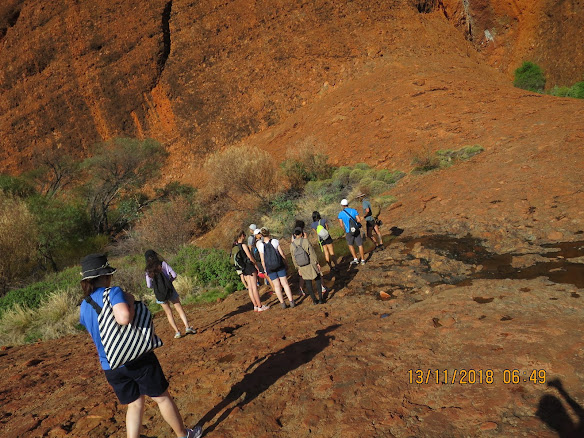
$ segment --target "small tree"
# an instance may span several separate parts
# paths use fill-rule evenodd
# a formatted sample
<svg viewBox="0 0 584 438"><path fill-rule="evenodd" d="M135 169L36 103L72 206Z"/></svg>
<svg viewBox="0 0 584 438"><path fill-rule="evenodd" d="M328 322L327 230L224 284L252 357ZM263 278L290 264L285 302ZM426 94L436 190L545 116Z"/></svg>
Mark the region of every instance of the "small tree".
<svg viewBox="0 0 584 438"><path fill-rule="evenodd" d="M546 81L543 71L537 64L527 61L522 64L522 66L515 70L514 86L523 89L535 92L544 92Z"/></svg>
<svg viewBox="0 0 584 438"><path fill-rule="evenodd" d="M80 169L80 161L76 160L69 155L60 153L58 149L35 150L32 162L35 168L27 174L27 177L32 180L36 186L39 193L47 197L53 197L60 191L75 181L78 176Z"/></svg>
<svg viewBox="0 0 584 438"><path fill-rule="evenodd" d="M268 202L271 195L276 192L277 174L276 166L268 153L255 147L245 146L232 147L214 154L209 157L204 166L210 177L209 181L215 193L222 193L233 198L243 194L251 195L263 202Z"/></svg>
<svg viewBox="0 0 584 438"><path fill-rule="evenodd" d="M83 167L89 172L90 180L87 186L87 194L91 222L96 233L110 232L108 213L113 204L122 196L127 197L138 188L157 175L168 154L157 141L150 139L142 140L126 138L117 138L108 142L99 144L94 150L94 155L83 162Z"/></svg>

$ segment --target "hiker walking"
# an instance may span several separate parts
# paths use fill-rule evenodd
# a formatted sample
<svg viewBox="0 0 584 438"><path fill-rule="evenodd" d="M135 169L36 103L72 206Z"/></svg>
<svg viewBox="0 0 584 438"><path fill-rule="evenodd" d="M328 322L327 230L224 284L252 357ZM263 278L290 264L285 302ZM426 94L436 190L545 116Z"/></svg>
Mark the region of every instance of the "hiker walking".
<svg viewBox="0 0 584 438"><path fill-rule="evenodd" d="M331 270L335 269L338 265L334 252L333 240L329 232L329 227L327 219L322 217L318 211L313 211L311 228L316 232L320 246L324 254L325 259Z"/></svg>
<svg viewBox="0 0 584 438"><path fill-rule="evenodd" d="M273 282L274 290L283 309L287 308L282 293L282 287L289 301L290 307L296 307L289 284L286 277L286 272L287 266L285 257L278 239L271 239L269 229L262 227L260 231L262 239L256 243L264 269L268 276Z"/></svg>
<svg viewBox="0 0 584 438"><path fill-rule="evenodd" d="M80 305L80 323L87 329L96 347L102 369L108 382L112 387L120 403L127 405L126 426L128 438L139 438L145 405L145 395L151 397L157 404L164 420L168 423L177 437L198 438L202 437L202 429L199 425L192 429L186 429L183 420L173 399L168 392L169 384L154 352L150 351L112 368L113 361L109 344L105 341L114 331L123 332L125 327L131 327L140 324L134 318L136 312L152 317L146 307L136 302L133 295L123 291L119 286L111 287L113 274L117 270L110 266L105 255L91 254L81 260L82 279L81 284L85 298ZM126 342L121 346L134 352L134 345L130 345L132 338L125 338ZM98 318L98 309L101 320L105 319L108 324L101 327ZM100 332L107 329L107 333Z"/></svg>
<svg viewBox="0 0 584 438"><path fill-rule="evenodd" d="M292 261L301 276L305 281L305 287L314 304L324 304L322 292L322 286L320 266L317 259L314 249L306 237L302 228L298 227L294 230L295 239L291 244ZM318 293L318 301L316 298L311 284L314 279L316 283L316 289Z"/></svg>
<svg viewBox="0 0 584 438"><path fill-rule="evenodd" d="M376 249L384 249L382 238L377 221L377 216L373 214L371 202L367 198L365 193L360 193L356 198L362 202L363 213L366 223L366 236L370 238L374 244ZM373 233L374 231L377 236L378 240L376 238Z"/></svg>
<svg viewBox="0 0 584 438"><path fill-rule="evenodd" d="M350 263L351 265L355 264L359 264L359 260L357 257L355 249L353 245L358 245L361 260L360 263L365 264L364 256L363 241L361 234L361 220L356 209L348 207L348 200L344 198L341 202L342 209L338 216L339 222L341 226L345 231L346 235L346 239L350 251L354 259Z"/></svg>
<svg viewBox="0 0 584 438"><path fill-rule="evenodd" d="M254 307L254 312L262 312L270 308L266 305L262 305L258 289L257 277L258 271L258 265L247 244L245 243L246 235L244 231L242 230L236 239L238 251L235 257L236 262L239 266L245 278L250 299Z"/></svg>
<svg viewBox="0 0 584 438"><path fill-rule="evenodd" d="M176 324L170 304L172 303L183 323L185 327L185 334L195 334L196 332L189 324L178 294L173 284L177 276L173 269L163 260L161 260L155 251L150 249L145 252L146 268L146 286L154 290L156 301L163 309L167 317L169 323L175 332L174 338L178 339L182 337L181 333Z"/></svg>
<svg viewBox="0 0 584 438"><path fill-rule="evenodd" d="M239 252L240 248L239 248L237 240L236 240L232 243L231 258L232 262L236 271L240 278L240 280L246 289L247 289L247 284L246 279L243 273L243 268L238 262L237 256Z"/></svg>

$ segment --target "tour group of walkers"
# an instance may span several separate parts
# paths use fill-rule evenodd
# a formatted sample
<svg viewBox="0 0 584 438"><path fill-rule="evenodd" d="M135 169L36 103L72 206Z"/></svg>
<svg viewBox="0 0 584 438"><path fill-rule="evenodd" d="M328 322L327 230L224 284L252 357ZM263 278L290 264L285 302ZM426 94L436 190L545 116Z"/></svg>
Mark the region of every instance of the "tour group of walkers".
<svg viewBox="0 0 584 438"><path fill-rule="evenodd" d="M127 405L126 426L128 438L139 438L145 406L145 396L149 396L156 402L163 417L178 438L200 438L203 432L200 424L191 429L186 428L176 405L168 390L169 384L153 350L163 344L155 333L151 315L144 303L135 300L133 295L112 284L112 276L117 270L110 266L106 254L90 254L81 260L81 285L84 295L80 308L80 321L92 337L105 376L121 403ZM279 240L271 237L269 229L251 224L249 237L243 230L235 239L232 254L235 265L247 289L256 313L268 310L269 306L262 304L258 289L258 277L269 283L283 308L296 307L287 277L288 265ZM177 274L153 249L145 252L145 279L147 287L153 289L157 304L161 305L177 338L183 337L176 323L170 305L174 306L185 328L184 334L197 333L189 324L173 282ZM306 289L314 304L324 304L322 274L315 250L308 240L304 221L296 221L290 247L293 262L300 276L300 290ZM353 259L350 264L365 264L361 231L362 221L356 209L350 208L347 200L343 199L338 217L339 223L343 228ZM338 269L328 222L318 211L313 211L311 228L316 234L327 263L332 270ZM362 193L356 198L363 201L363 212L368 234L378 249L383 247L377 218L369 202ZM354 245L358 247L360 260L357 256ZM315 280L316 290L311 282ZM288 301L286 305L284 293Z"/></svg>
<svg viewBox="0 0 584 438"><path fill-rule="evenodd" d="M255 312L262 312L269 309L268 305L262 304L259 292L259 279L266 281L275 293L282 308L295 307L295 303L287 277L289 267L280 241L272 237L268 228L250 224L248 236L242 229L235 238L232 247L232 260L242 282L247 289ZM326 288L322 283L322 271L315 251L308 239L304 221L297 219L291 236L290 251L292 261L300 277L299 288L303 296L305 288L314 304L324 304ZM365 264L361 217L356 209L351 208L347 199L340 201L341 209L338 215L339 224L345 232L345 237L353 259L350 265ZM329 221L314 210L310 228L315 233L327 264L332 271L339 268L334 252L333 241L329 231ZM379 228L380 222L377 217L380 212L374 213L372 205L363 193L356 197L361 201L366 228L365 238L370 237L377 249L383 249L383 242ZM355 247L359 250L359 259ZM313 289L313 280L317 288ZM287 305L282 290L286 295Z"/></svg>

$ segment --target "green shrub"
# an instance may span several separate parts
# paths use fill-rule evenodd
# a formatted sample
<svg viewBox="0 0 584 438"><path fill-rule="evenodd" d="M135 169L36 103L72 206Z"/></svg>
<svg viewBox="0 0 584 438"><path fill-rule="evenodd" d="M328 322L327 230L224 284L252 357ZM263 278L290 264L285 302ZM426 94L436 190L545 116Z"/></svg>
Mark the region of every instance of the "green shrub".
<svg viewBox="0 0 584 438"><path fill-rule="evenodd" d="M584 99L584 81L577 83L570 87L560 87L556 86L549 91L549 94L554 96L561 97L568 97L575 98Z"/></svg>
<svg viewBox="0 0 584 438"><path fill-rule="evenodd" d="M390 185L392 185L405 176L405 173L400 171L390 171L386 169L381 169L376 172L375 179L382 181Z"/></svg>
<svg viewBox="0 0 584 438"><path fill-rule="evenodd" d="M338 168L333 172L332 179L335 181L339 181L339 183L345 185L345 186L349 184L350 180L351 168L346 166L341 166L343 167Z"/></svg>
<svg viewBox="0 0 584 438"><path fill-rule="evenodd" d="M355 184L359 182L364 177L365 173L366 172L362 169L354 168L350 173L349 179L350 183Z"/></svg>
<svg viewBox="0 0 584 438"><path fill-rule="evenodd" d="M72 267L57 273L47 275L44 280L21 288L11 290L4 296L0 298L0 315L17 305L21 306L28 309L34 309L38 308L44 299L57 290L64 290L70 288L80 288L79 283L81 278L79 274L79 267Z"/></svg>
<svg viewBox="0 0 584 438"><path fill-rule="evenodd" d="M359 169L365 171L370 169L370 166L368 164L364 163L357 163L353 166L355 169Z"/></svg>
<svg viewBox="0 0 584 438"><path fill-rule="evenodd" d="M235 271L231 262L229 254L223 250L215 249L204 249L189 245L181 248L177 255L170 262L176 272L191 277L198 284L208 286L217 285L226 286L230 283L239 282L239 277Z"/></svg>
<svg viewBox="0 0 584 438"><path fill-rule="evenodd" d="M35 194L35 190L33 186L27 181L22 178L18 177L14 177L6 174L0 174L0 192L4 192L21 198L27 197Z"/></svg>
<svg viewBox="0 0 584 438"><path fill-rule="evenodd" d="M515 70L514 86L523 89L535 92L544 92L546 81L543 71L537 64L527 61L522 64L522 66Z"/></svg>
<svg viewBox="0 0 584 438"><path fill-rule="evenodd" d="M440 167L444 168L449 166L453 164L457 161L467 160L480 153L485 149L479 145L474 145L472 146L466 146L460 149L455 151L451 150L442 150L437 152L436 154L440 162Z"/></svg>
<svg viewBox="0 0 584 438"><path fill-rule="evenodd" d="M376 195L382 193L386 191L390 188L388 184L382 181L372 181L369 185L368 187L371 195Z"/></svg>

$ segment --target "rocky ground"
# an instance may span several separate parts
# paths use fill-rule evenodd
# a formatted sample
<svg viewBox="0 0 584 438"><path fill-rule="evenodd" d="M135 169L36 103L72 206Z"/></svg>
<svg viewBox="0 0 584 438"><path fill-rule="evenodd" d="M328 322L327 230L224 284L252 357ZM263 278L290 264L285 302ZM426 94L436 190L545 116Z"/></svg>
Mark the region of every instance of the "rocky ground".
<svg viewBox="0 0 584 438"><path fill-rule="evenodd" d="M330 290L327 303L316 306L300 296L297 308L282 310L264 286L263 299L274 306L266 313L253 313L246 292L239 291L218 304L187 308L198 334L175 340L162 313L154 320L165 345L156 352L170 380L172 392L188 424L203 423L209 437L251 436L256 437L417 437L522 436L557 437L583 436L584 375L579 367L584 356L579 329L584 303L582 299L584 242L574 242L559 248L533 246L531 252L500 256L487 251L479 240L440 236L419 236L407 229L399 236L386 236L386 249L368 254L367 265L349 268L346 258L338 272L328 272L325 278ZM71 338L25 346L2 348L0 361L3 374L0 421L3 436L113 436L124 437L124 412L101 373L89 335L81 334ZM147 405L143 437L172 436L153 403ZM558 271L568 272L563 279L549 280Z"/></svg>

